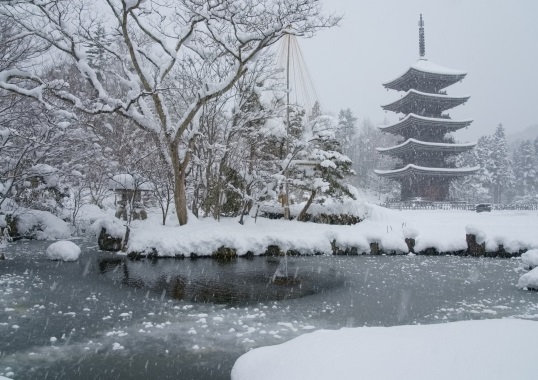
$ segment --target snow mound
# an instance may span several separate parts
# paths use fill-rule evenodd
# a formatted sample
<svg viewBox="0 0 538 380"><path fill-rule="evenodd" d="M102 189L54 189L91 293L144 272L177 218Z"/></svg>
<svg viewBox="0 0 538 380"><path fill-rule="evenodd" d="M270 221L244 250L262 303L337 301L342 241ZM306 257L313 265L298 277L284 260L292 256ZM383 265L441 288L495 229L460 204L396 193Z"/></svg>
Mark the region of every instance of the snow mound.
<svg viewBox="0 0 538 380"><path fill-rule="evenodd" d="M538 290L538 268L534 268L534 269L527 273L521 276L518 282L518 288L524 289L523 288Z"/></svg>
<svg viewBox="0 0 538 380"><path fill-rule="evenodd" d="M70 241L64 241L66 240L53 243L48 247L46 251L47 257L51 260L74 261L78 260L81 250L77 245Z"/></svg>
<svg viewBox="0 0 538 380"><path fill-rule="evenodd" d="M538 324L534 321L511 319L470 321L431 325L347 328L335 331L322 330L300 336L283 344L255 349L243 355L236 361L231 374L232 380L293 379L297 380L336 379L374 379L379 380L407 378L416 380L427 379L447 380L460 379L511 379L528 380L535 379L538 372L538 362L535 357L534 343L538 338ZM498 353L503 352L501 360Z"/></svg>
<svg viewBox="0 0 538 380"><path fill-rule="evenodd" d="M17 213L16 217L18 234L21 236L26 236L40 240L49 240L66 239L71 237L70 228L68 224L56 216L46 211L32 210L28 210L23 212Z"/></svg>
<svg viewBox="0 0 538 380"><path fill-rule="evenodd" d="M486 241L486 236L484 232L477 226L472 224L468 224L470 225L466 225L465 230L466 228L466 234L470 235L474 235L478 244L481 244Z"/></svg>
<svg viewBox="0 0 538 380"><path fill-rule="evenodd" d="M102 228L106 229L107 234L115 238L123 238L126 232L126 228L123 221L114 217L108 216L96 220L92 225L92 228L96 236L99 236L100 232L101 232Z"/></svg>
<svg viewBox="0 0 538 380"><path fill-rule="evenodd" d="M526 252L521 255L521 259L523 267L527 269L530 269L538 267L538 249L534 249Z"/></svg>
<svg viewBox="0 0 538 380"><path fill-rule="evenodd" d="M415 239L418 237L419 233L420 232L416 229L411 227L405 227L403 230L404 237L410 239Z"/></svg>

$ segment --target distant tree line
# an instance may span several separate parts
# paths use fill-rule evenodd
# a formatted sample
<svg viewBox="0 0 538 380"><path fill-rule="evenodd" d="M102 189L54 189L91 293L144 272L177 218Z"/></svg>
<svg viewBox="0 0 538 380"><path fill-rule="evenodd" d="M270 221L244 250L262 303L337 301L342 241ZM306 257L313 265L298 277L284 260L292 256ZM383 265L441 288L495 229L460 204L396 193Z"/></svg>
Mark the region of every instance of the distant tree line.
<svg viewBox="0 0 538 380"><path fill-rule="evenodd" d="M481 168L478 174L459 180L453 184L452 193L455 198L463 199L478 202L507 203L538 203L538 137L534 141L528 140L521 141L510 147L506 140L505 127L500 123L493 134L480 137L474 150L461 156L458 164L471 166L479 165Z"/></svg>

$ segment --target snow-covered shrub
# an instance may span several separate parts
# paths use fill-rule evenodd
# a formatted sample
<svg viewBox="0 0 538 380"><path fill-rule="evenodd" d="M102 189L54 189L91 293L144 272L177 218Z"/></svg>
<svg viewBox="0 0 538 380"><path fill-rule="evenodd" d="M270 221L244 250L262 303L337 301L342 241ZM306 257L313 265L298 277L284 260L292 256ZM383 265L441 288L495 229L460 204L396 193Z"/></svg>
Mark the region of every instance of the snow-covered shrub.
<svg viewBox="0 0 538 380"><path fill-rule="evenodd" d="M47 211L31 210L23 210L19 209L15 214L9 214L13 219L15 228L10 231L10 235L15 238L20 237L41 240L45 240L66 239L72 236L68 224L59 218Z"/></svg>

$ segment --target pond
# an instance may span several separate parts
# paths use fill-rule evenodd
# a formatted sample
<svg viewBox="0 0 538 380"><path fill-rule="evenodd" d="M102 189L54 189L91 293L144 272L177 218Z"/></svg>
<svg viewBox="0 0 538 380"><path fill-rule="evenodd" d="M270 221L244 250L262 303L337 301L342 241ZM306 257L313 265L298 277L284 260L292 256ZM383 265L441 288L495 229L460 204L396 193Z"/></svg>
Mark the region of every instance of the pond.
<svg viewBox="0 0 538 380"><path fill-rule="evenodd" d="M269 281L280 264L274 259L265 258L241 259L225 263L207 259L189 260L148 260L132 261L119 256L99 252L93 239L75 241L84 249L79 261L70 263L48 261L43 252L50 243L33 241L18 242L5 249L7 260L0 262L0 373L18 379L46 378L51 379L145 379L149 377L161 379L229 379L231 367L238 357L251 348L281 343L299 335L321 328L336 329L343 327L438 323L469 319L516 317L538 319L538 293L519 290L514 286L521 273L518 260L459 257L360 256L348 257L319 256L290 258L288 270L296 281L279 285Z"/></svg>

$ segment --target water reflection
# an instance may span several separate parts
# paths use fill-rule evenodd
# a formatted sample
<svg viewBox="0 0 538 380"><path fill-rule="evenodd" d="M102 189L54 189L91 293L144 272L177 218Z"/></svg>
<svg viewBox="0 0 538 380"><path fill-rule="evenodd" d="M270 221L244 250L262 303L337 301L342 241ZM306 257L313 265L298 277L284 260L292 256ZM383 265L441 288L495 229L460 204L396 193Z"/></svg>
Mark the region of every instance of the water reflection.
<svg viewBox="0 0 538 380"><path fill-rule="evenodd" d="M193 302L228 304L228 305L298 298L323 292L325 290L340 286L344 283L343 275L334 269L327 266L313 264L301 259L289 260L289 272L293 274L293 281L273 281L275 272L280 264L276 259L256 258L250 260L238 259L230 261L204 260L142 260L134 261L118 256L99 257L98 264L100 273L107 278L120 284L139 289L144 289L161 294L166 297Z"/></svg>

